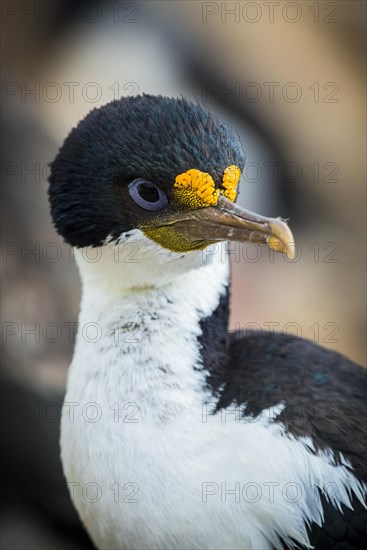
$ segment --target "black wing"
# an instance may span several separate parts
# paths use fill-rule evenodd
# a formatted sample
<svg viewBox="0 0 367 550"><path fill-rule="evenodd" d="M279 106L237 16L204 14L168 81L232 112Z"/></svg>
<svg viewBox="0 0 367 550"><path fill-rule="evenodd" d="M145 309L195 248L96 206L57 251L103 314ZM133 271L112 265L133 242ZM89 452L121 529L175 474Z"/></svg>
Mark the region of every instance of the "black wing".
<svg viewBox="0 0 367 550"><path fill-rule="evenodd" d="M338 464L340 452L352 465L354 474L358 479L366 481L367 477L366 457L367 429L365 400L367 385L367 370L339 354L321 347L307 340L280 334L258 334L254 331L243 338L241 333L232 335L229 348L228 369L216 370L211 378L212 390L220 394L219 409L234 403L247 403L244 414L256 416L264 409L283 403L285 407L276 420L284 425L287 432L296 436L310 436L316 449L331 449ZM313 523L310 527L310 542L317 549L353 550L365 548L367 540L367 510L357 501L353 502L353 510L343 507L343 514L323 499L325 516L322 528Z"/></svg>

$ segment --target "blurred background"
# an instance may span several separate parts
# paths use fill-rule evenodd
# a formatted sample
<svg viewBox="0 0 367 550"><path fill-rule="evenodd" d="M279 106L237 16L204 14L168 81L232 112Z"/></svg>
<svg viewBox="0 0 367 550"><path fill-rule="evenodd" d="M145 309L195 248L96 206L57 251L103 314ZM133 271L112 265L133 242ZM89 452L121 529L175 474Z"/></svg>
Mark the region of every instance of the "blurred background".
<svg viewBox="0 0 367 550"><path fill-rule="evenodd" d="M2 1L2 204L2 420L3 462L1 473L3 490L1 536L1 549L86 549L92 547L73 510L61 472L58 443L60 412L68 365L71 359L81 289L71 249L55 234L50 219L47 196L48 165L71 128L92 109L124 95L147 93L186 97L205 104L239 131L247 154L247 166L241 178L239 203L259 213L288 218L299 250L292 263L280 255L236 245L229 247L233 273L231 330L275 330L302 335L365 365L365 202L366 186L365 89L366 3L358 1L238 2L195 1L36 1Z"/></svg>

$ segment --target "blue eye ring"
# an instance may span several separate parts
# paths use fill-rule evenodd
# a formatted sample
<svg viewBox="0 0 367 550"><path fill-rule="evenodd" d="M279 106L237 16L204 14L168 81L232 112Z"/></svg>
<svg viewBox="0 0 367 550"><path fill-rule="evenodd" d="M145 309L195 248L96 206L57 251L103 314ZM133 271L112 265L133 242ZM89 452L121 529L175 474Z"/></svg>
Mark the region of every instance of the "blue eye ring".
<svg viewBox="0 0 367 550"><path fill-rule="evenodd" d="M155 211L164 209L168 204L168 199L166 195L157 185L142 178L137 178L128 185L128 189L131 197L137 205L146 210Z"/></svg>

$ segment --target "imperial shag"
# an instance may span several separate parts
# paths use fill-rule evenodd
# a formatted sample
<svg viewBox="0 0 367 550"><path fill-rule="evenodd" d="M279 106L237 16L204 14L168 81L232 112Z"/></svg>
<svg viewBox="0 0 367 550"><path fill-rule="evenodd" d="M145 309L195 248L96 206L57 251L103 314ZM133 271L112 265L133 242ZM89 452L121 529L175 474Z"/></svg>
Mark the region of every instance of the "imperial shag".
<svg viewBox="0 0 367 550"><path fill-rule="evenodd" d="M365 533L366 459L363 396L366 386L365 370L338 354L298 338L281 335L247 334L246 338L227 337L229 268L220 249L226 240L263 244L293 256L293 237L285 221L255 215L235 205L237 185L246 160L238 135L204 108L186 100L146 96L123 98L91 112L67 137L52 166L49 191L53 220L57 230L75 249L83 287L78 336L69 374L61 428L62 461L73 501L88 532L99 549L253 549L310 547L344 549L363 548Z"/></svg>

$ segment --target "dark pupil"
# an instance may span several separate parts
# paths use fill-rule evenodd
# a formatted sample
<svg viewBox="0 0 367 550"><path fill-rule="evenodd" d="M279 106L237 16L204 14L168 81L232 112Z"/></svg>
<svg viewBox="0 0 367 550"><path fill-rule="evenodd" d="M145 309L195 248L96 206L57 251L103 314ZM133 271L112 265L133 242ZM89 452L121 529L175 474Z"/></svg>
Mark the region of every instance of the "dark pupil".
<svg viewBox="0 0 367 550"><path fill-rule="evenodd" d="M145 201L153 203L158 201L159 197L159 194L157 189L155 186L146 184L140 184L138 187L138 192L139 194Z"/></svg>

